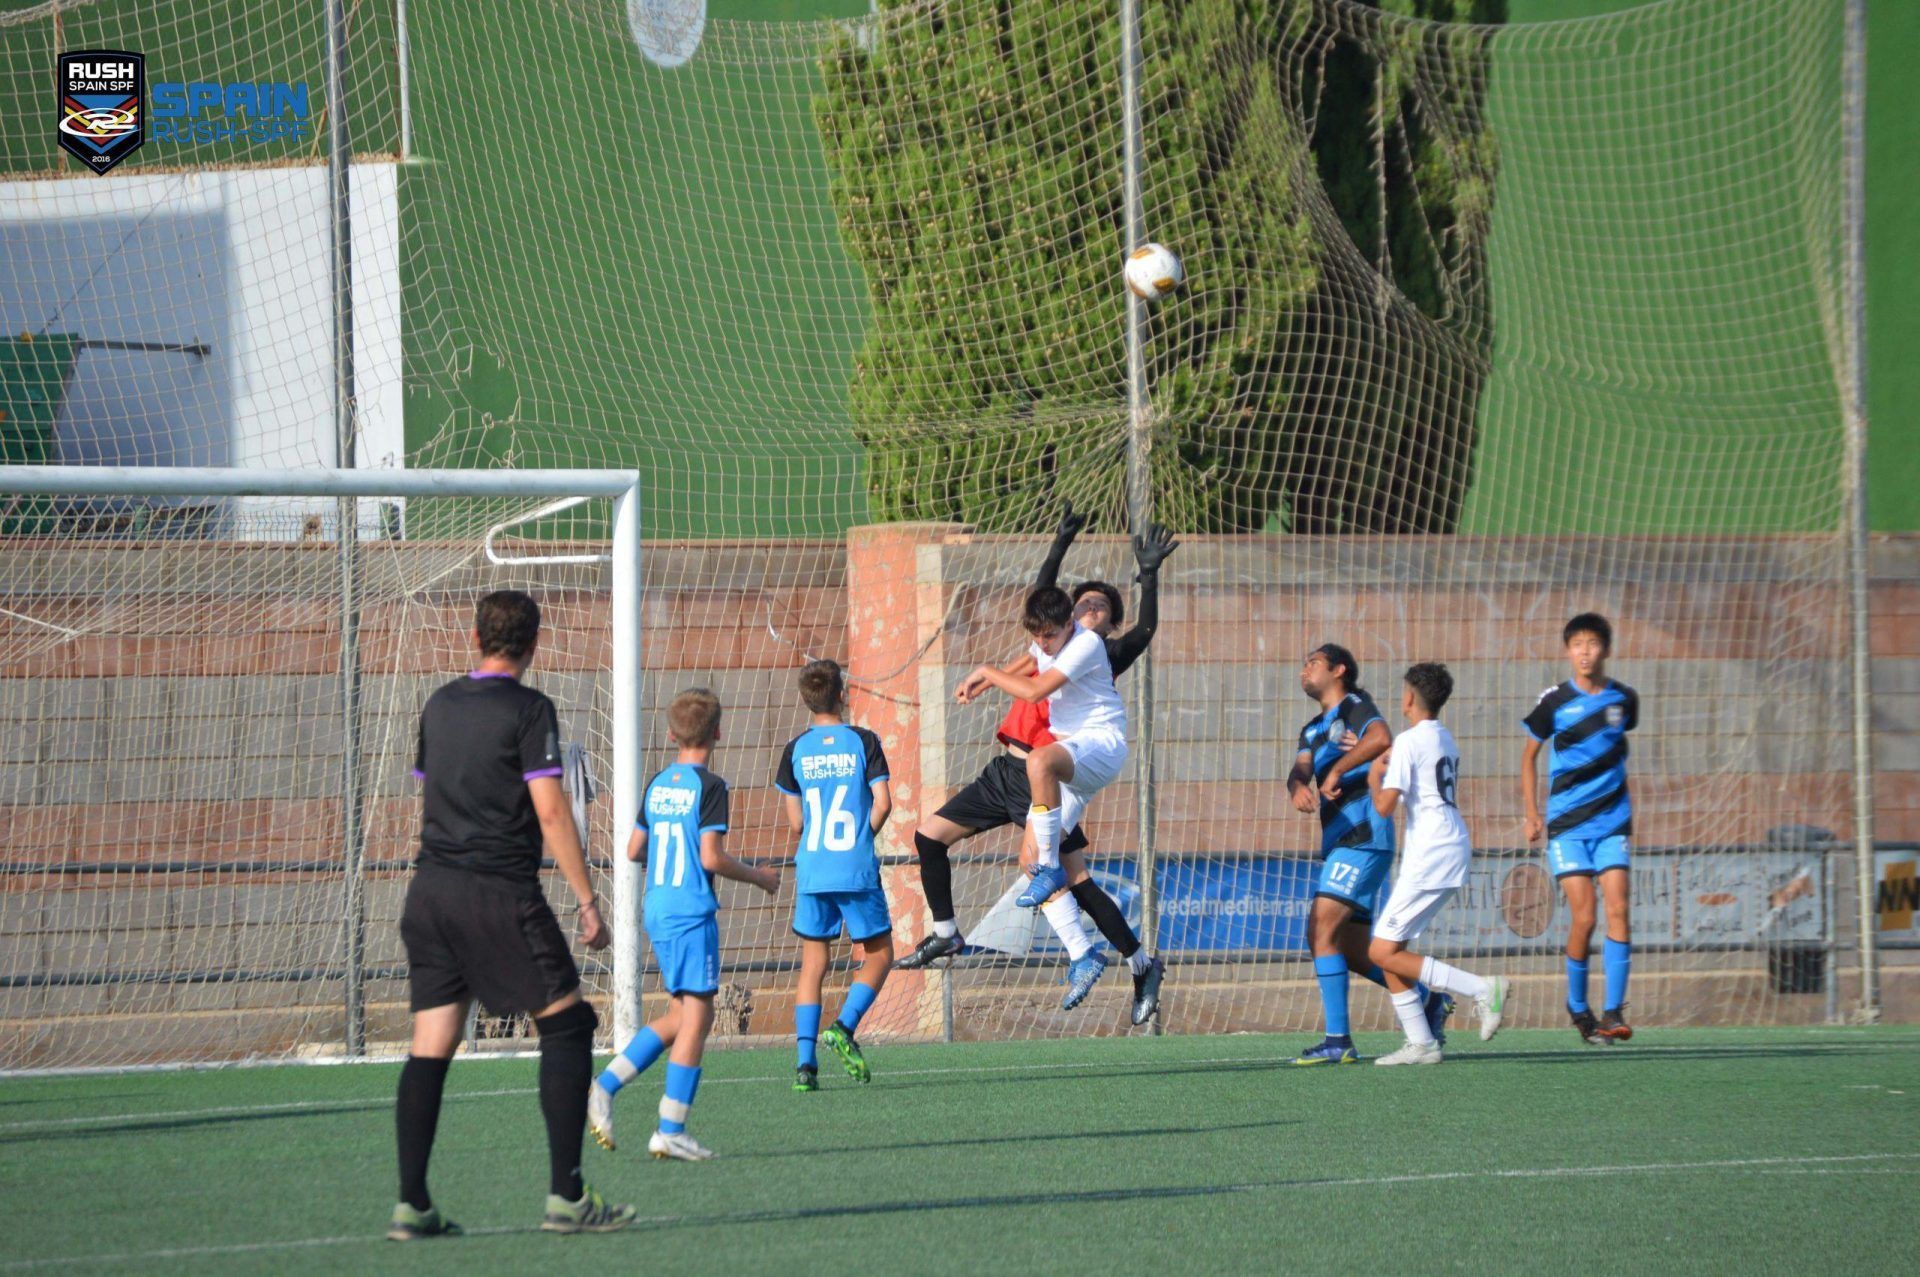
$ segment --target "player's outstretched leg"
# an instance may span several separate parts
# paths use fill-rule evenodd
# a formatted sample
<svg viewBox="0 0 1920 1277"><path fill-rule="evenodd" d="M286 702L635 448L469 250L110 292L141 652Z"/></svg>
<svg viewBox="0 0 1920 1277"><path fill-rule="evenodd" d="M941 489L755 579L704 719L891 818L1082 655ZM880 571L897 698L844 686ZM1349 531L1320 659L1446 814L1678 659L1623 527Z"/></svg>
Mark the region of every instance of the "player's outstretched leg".
<svg viewBox="0 0 1920 1277"><path fill-rule="evenodd" d="M1589 962L1592 933L1596 922L1596 899L1593 879L1590 873L1575 871L1559 876L1560 885L1569 905L1570 917L1566 951L1567 1008L1573 1025L1583 1041L1591 1045L1604 1045L1608 1040L1599 1033L1599 1022L1589 1004Z"/></svg>
<svg viewBox="0 0 1920 1277"><path fill-rule="evenodd" d="M445 1218L429 1198L426 1172L436 1134L446 1076L465 1021L467 1002L454 1002L415 1013L410 1053L400 1073L395 1104L395 1122L399 1175L399 1195L386 1236L396 1241L457 1234L460 1228Z"/></svg>
<svg viewBox="0 0 1920 1277"><path fill-rule="evenodd" d="M802 939L802 954L795 1008L796 1043L796 1068L793 1089L797 1092L815 1092L819 1090L817 1048L822 1016L821 993L825 972L830 956L828 942L808 937Z"/></svg>
<svg viewBox="0 0 1920 1277"><path fill-rule="evenodd" d="M1057 742L1031 752L1025 761L1032 803L1027 819L1027 828L1033 840L1036 862L1031 883L1014 902L1020 908L1036 908L1068 886L1067 874L1060 861L1062 833L1062 787L1073 780L1075 769L1074 756L1065 745Z"/></svg>
<svg viewBox="0 0 1920 1277"><path fill-rule="evenodd" d="M932 919L931 931L910 953L899 958L894 965L903 970L919 970L940 959L957 956L966 944L958 928L953 898L949 849L952 843L970 835L973 831L936 817L914 833L914 840L920 868L922 888Z"/></svg>
<svg viewBox="0 0 1920 1277"><path fill-rule="evenodd" d="M1093 879L1085 864L1085 837L1077 829L1069 839L1079 844L1071 849L1063 840L1062 861L1069 874L1072 895L1082 912L1093 919L1100 932L1127 962L1133 983L1131 1022L1136 1025L1144 1024L1157 1013L1165 965L1145 949L1115 902Z"/></svg>
<svg viewBox="0 0 1920 1277"><path fill-rule="evenodd" d="M822 1035L822 1041L835 1053L850 1076L863 1083L871 1081L871 1070L854 1035L861 1021L877 1000L893 961L892 939L889 931L882 932L858 942L862 955L862 965L849 988L846 1001L835 1020ZM886 925L884 897L876 903L872 922Z"/></svg>
<svg viewBox="0 0 1920 1277"><path fill-rule="evenodd" d="M1320 988L1325 1024L1325 1035L1322 1041L1294 1058L1292 1063L1297 1066L1358 1063L1360 1058L1352 1043L1348 1007L1349 963L1341 951L1340 934L1352 913L1351 905L1327 896L1316 896L1308 923L1315 975Z"/></svg>
<svg viewBox="0 0 1920 1277"><path fill-rule="evenodd" d="M609 1063L590 1088L587 1113L588 1130L602 1148L612 1152L616 1147L612 1118L614 1098L624 1086L649 1068L670 1045L671 1028L663 1038L660 1025L650 1024L641 1028Z"/></svg>

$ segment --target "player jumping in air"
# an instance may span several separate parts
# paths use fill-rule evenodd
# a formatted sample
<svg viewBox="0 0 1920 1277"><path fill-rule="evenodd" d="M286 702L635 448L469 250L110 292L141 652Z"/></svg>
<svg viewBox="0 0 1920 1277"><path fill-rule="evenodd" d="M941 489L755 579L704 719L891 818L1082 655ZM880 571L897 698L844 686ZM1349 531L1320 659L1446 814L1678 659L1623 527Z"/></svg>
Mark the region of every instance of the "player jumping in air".
<svg viewBox="0 0 1920 1277"><path fill-rule="evenodd" d="M664 1053L670 1052L656 1133L648 1141L655 1158L697 1161L715 1156L685 1131L700 1079L704 1045L713 1022L713 1001L719 986L718 904L710 874L750 884L772 895L778 891L779 875L774 869L747 866L723 850L729 826L728 784L706 768L719 735L721 704L711 691L698 687L678 694L667 710L669 730L678 750L676 760L650 779L627 851L629 860L642 862L645 885L643 921L670 1002L668 1012L637 1031L589 1089L588 1125L597 1141L610 1151L616 1147L611 1115L616 1094Z"/></svg>
<svg viewBox="0 0 1920 1277"><path fill-rule="evenodd" d="M1638 693L1608 677L1604 669L1613 638L1609 621L1596 612L1574 616L1563 628L1563 641L1574 675L1569 681L1546 690L1522 722L1529 735L1522 757L1521 786L1528 842L1546 837L1548 866L1567 898L1571 914L1566 950L1567 1004L1574 1026L1587 1043L1624 1042L1633 1035L1623 1016L1631 960L1629 844L1632 814L1626 776L1627 734L1638 724ZM1604 952L1604 1009L1597 1021L1588 1002L1591 940L1596 920L1595 877L1605 901L1607 925ZM1547 819L1543 822L1538 804L1536 760L1542 744L1552 741Z"/></svg>
<svg viewBox="0 0 1920 1277"><path fill-rule="evenodd" d="M840 1012L824 1037L854 1079L867 1082L871 1073L854 1035L863 1016L879 997L893 959L890 914L873 840L892 811L888 763L876 734L845 722L846 683L840 666L831 660L817 660L804 667L799 679L800 698L812 713L811 725L783 749L774 784L782 794L790 826L799 837L795 868L796 893L793 929L802 941L802 957L795 1012L798 1057L794 1090L819 1090L816 1042L820 1035L822 986L832 945L844 930L861 955L861 964Z"/></svg>
<svg viewBox="0 0 1920 1277"><path fill-rule="evenodd" d="M1451 734L1437 717L1453 691L1453 678L1444 665L1423 662L1407 669L1400 708L1410 727L1395 738L1388 752L1372 760L1367 782L1376 813L1389 818L1403 802L1409 812L1397 879L1372 935L1371 960L1384 971L1395 1011L1408 1039L1403 1047L1374 1061L1379 1066L1440 1063L1443 1052L1430 1027L1418 984L1475 999L1482 1041L1491 1039L1500 1027L1510 983L1504 977L1484 978L1408 951L1407 945L1418 938L1466 880L1472 844L1456 803L1460 753Z"/></svg>
<svg viewBox="0 0 1920 1277"><path fill-rule="evenodd" d="M948 851L953 843L1007 823L1024 824L1033 803L1026 762L1032 751L1052 743L1049 700L1015 700L995 734L1006 750L914 833L923 886L933 920L933 931L896 965L911 970L959 952L965 944L955 919ZM1079 913L1083 909L1129 964L1134 986L1131 1022L1142 1025L1156 1013L1165 966L1142 946L1113 899L1092 879L1084 860L1089 840L1078 826L1063 835L1059 852L1071 895L1054 893L1041 908L1072 960L1064 1010L1080 1005L1104 971L1107 962L1086 937ZM1087 581L1072 593L1075 622L1102 638L1115 679L1144 653L1157 631L1159 568L1179 544L1158 524L1133 540L1140 592L1138 621L1122 635L1113 634L1126 615L1121 591L1102 581ZM1053 544L1037 576L1036 588L1053 586L1067 550L1087 520L1068 505ZM1030 652L1001 670L1011 677L1032 677L1038 664Z"/></svg>
<svg viewBox="0 0 1920 1277"><path fill-rule="evenodd" d="M1293 1060L1294 1065L1346 1064L1360 1060L1351 1040L1348 1001L1350 971L1385 987L1385 975L1368 957L1372 902L1388 878L1394 854L1393 822L1375 811L1366 786L1370 763L1391 746L1388 730L1371 697L1358 685L1359 667L1350 650L1331 642L1314 649L1304 660L1299 680L1304 694L1321 705L1321 712L1303 727L1288 786L1295 809L1303 814L1318 812L1322 831L1321 867L1309 919L1309 941L1325 1014L1325 1039ZM1420 990L1438 1042L1452 1001Z"/></svg>

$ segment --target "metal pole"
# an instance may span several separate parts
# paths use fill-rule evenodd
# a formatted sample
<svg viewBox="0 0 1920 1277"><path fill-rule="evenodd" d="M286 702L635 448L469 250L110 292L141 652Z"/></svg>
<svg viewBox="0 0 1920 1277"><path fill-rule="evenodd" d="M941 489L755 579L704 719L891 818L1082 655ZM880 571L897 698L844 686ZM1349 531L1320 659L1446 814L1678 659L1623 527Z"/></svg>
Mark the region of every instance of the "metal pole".
<svg viewBox="0 0 1920 1277"><path fill-rule="evenodd" d="M1865 164L1865 0L1847 0L1844 67L1844 205L1843 326L1847 376L1841 395L1845 422L1845 486L1849 557L1855 850L1859 912L1860 1018L1869 1022L1879 1019L1880 1004L1875 927L1874 800L1871 719L1871 681L1867 489L1866 344L1864 268Z"/></svg>
<svg viewBox="0 0 1920 1277"><path fill-rule="evenodd" d="M1139 840L1137 856L1142 939L1149 952L1157 950L1156 822L1153 730L1155 706L1154 660L1149 650L1134 667L1134 683L1138 694L1139 720L1133 731ZM1153 514L1150 462L1152 441L1145 352L1148 313L1146 301L1123 289L1127 307L1127 378L1129 422L1126 471L1129 526L1136 535L1145 533ZM1143 149L1140 104L1141 57L1137 0L1120 0L1124 151L1123 171L1124 187L1125 253L1145 242L1142 190ZM1157 1017L1152 1031L1161 1031Z"/></svg>
<svg viewBox="0 0 1920 1277"><path fill-rule="evenodd" d="M614 899L613 920L613 1049L620 1049L639 1028L641 965L640 932L641 885L639 865L627 859L626 850L637 816L640 797L642 685L641 650L641 539L638 482L615 500L613 511L612 615L613 663L613 844L611 851Z"/></svg>
<svg viewBox="0 0 1920 1277"><path fill-rule="evenodd" d="M408 9L407 0L396 0L396 51L399 121L399 157L402 162L410 159L412 126L410 96L410 55Z"/></svg>
<svg viewBox="0 0 1920 1277"><path fill-rule="evenodd" d="M347 892L345 921L345 982L347 1050L352 1055L365 1054L365 995L364 770L361 714L362 690L359 645L360 607L357 576L358 498L344 494L336 500L340 602L340 710L343 722L342 791L342 850ZM347 29L344 0L328 0L328 26L325 76L329 127L328 174L330 195L331 269L336 467L349 470L355 466L355 388L350 209L350 140L346 92Z"/></svg>

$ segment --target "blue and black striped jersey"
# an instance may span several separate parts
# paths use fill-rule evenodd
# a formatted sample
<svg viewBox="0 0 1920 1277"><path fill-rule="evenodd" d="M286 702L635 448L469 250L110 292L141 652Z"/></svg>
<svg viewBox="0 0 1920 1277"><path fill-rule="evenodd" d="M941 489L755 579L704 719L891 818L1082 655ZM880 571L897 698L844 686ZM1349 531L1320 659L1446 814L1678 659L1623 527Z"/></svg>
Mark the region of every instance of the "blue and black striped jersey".
<svg viewBox="0 0 1920 1277"><path fill-rule="evenodd" d="M1571 681L1547 689L1521 723L1536 741L1551 741L1548 837L1590 842L1631 833L1631 805L1626 776L1628 745L1625 734L1637 726L1639 698L1633 689L1614 680L1590 695Z"/></svg>
<svg viewBox="0 0 1920 1277"><path fill-rule="evenodd" d="M1367 786L1368 764L1346 769L1340 781L1341 794L1331 801L1321 797L1319 812L1322 825L1322 854L1341 848L1357 848L1393 852L1394 828L1391 818L1380 816L1373 805ZM1340 741L1348 731L1359 737L1370 724L1383 718L1369 695L1361 690L1350 693L1337 704L1308 722L1299 735L1299 752L1312 755L1315 785L1322 785L1347 751Z"/></svg>

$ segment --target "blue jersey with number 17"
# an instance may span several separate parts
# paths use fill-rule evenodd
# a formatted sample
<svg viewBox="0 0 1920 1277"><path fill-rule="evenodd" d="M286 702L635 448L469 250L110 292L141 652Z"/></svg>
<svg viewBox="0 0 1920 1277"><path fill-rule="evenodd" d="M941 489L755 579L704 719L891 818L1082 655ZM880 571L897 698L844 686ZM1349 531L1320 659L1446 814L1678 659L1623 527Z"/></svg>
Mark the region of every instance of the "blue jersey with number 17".
<svg viewBox="0 0 1920 1277"><path fill-rule="evenodd" d="M805 894L862 891L880 887L879 866L871 832L872 784L888 778L888 766L879 738L870 731L844 724L812 727L791 741L782 754L774 785L784 794L802 799L803 825L796 856L796 891Z"/></svg>

